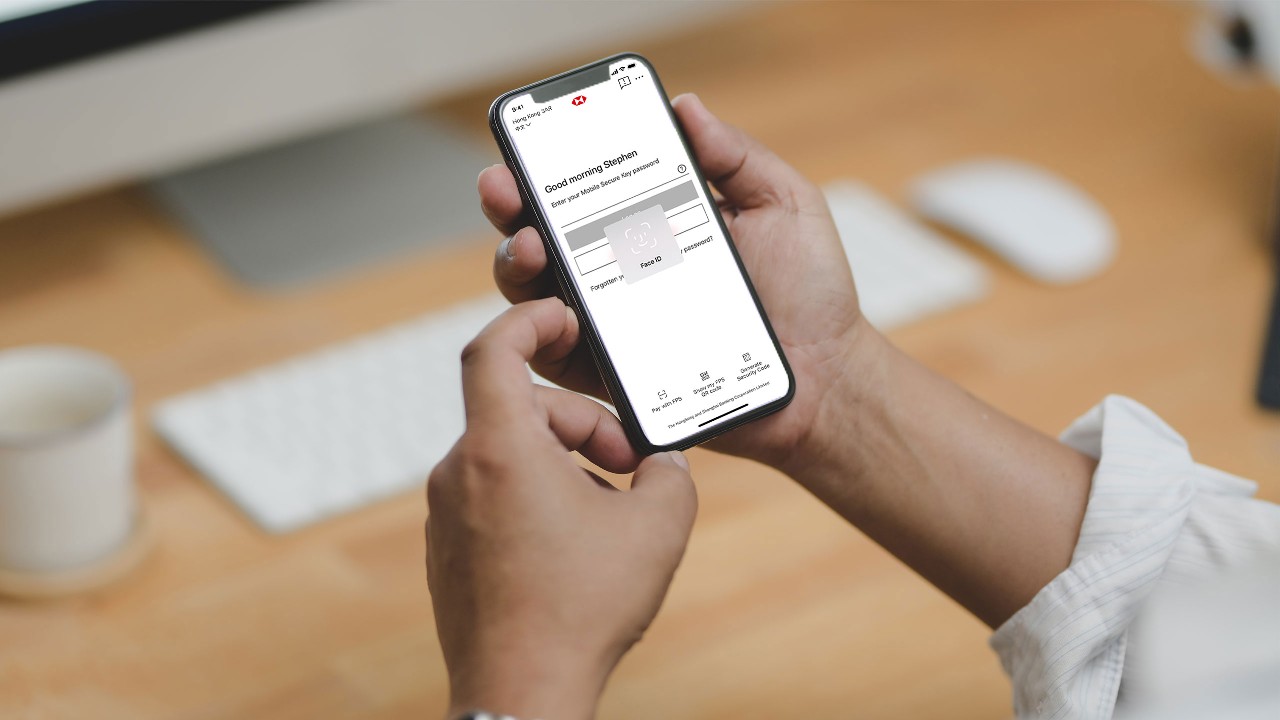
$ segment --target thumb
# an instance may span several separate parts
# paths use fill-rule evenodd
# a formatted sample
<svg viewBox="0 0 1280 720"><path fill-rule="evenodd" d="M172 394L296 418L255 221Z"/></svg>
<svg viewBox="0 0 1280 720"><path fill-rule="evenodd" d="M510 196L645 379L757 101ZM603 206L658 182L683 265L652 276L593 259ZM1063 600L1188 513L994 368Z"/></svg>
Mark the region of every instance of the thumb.
<svg viewBox="0 0 1280 720"><path fill-rule="evenodd" d="M691 530L697 507L696 490L690 473L688 461L681 452L668 452L648 456L637 467L632 480L631 495L651 509L677 524L686 537Z"/></svg>
<svg viewBox="0 0 1280 720"><path fill-rule="evenodd" d="M818 191L802 175L767 148L741 130L724 122L711 113L695 94L683 94L672 100L673 108L690 142L699 163L707 178L730 203L743 208L806 203L817 200L812 196Z"/></svg>

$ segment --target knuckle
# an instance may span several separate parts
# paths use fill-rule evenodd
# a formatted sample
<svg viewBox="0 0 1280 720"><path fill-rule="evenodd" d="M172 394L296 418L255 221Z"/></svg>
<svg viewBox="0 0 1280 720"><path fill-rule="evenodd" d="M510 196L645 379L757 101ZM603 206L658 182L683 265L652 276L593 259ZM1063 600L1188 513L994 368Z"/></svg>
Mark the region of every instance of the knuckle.
<svg viewBox="0 0 1280 720"><path fill-rule="evenodd" d="M536 358L530 363L530 367L541 377L563 387L568 380L568 376L572 368L571 364L572 354L556 359L548 359ZM539 385L535 391L541 399L553 393L546 392L554 389Z"/></svg>
<svg viewBox="0 0 1280 720"><path fill-rule="evenodd" d="M462 365L466 366L474 364L479 356L483 354L486 343L485 333L483 331L467 343L462 349L460 355L460 360Z"/></svg>
<svg viewBox="0 0 1280 720"><path fill-rule="evenodd" d="M426 493L429 508L433 505L441 506L455 501L460 480L466 467L460 462L459 448L461 444L461 438L450 450L440 462L434 466L428 475L426 485Z"/></svg>
<svg viewBox="0 0 1280 720"><path fill-rule="evenodd" d="M465 476L481 479L492 479L501 477L506 464L504 449L492 440L469 436L464 438L459 444L458 449L460 463L466 468Z"/></svg>
<svg viewBox="0 0 1280 720"><path fill-rule="evenodd" d="M429 474L426 485L426 492L428 507L439 507L448 503L451 482L453 474L445 468L445 464L441 463Z"/></svg>

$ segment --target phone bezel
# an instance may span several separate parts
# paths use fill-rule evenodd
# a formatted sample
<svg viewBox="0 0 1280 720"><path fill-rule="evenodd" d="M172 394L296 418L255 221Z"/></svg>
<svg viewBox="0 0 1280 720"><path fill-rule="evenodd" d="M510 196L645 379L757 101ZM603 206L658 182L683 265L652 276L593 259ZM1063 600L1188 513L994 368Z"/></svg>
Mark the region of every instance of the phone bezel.
<svg viewBox="0 0 1280 720"><path fill-rule="evenodd" d="M788 384L786 393L781 397L722 424L697 432L673 443L660 446L650 441L638 420L633 404L623 388L607 349L603 345L585 301L567 269L568 259L564 257L551 229L551 225L532 192L529 179L512 147L510 138L500 116L501 108L509 98L530 93L536 88L625 59L633 58L645 64L663 97L669 100L664 104L671 123L692 162L691 169L709 199L713 196L686 135L674 112L665 89L652 63L639 53L622 52L504 93L494 100L489 109L489 124L506 164L515 177L522 199L534 218L564 294L577 314L599 372L633 446L643 454L686 449L701 444L731 430L781 410L794 399L796 387L794 374L721 214L712 212L728 244L730 251L785 371Z"/></svg>

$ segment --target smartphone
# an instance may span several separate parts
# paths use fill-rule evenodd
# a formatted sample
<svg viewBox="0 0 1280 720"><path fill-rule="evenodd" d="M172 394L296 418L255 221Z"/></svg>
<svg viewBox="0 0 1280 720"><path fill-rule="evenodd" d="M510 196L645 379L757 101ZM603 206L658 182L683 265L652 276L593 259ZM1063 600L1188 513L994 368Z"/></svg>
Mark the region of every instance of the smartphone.
<svg viewBox="0 0 1280 720"><path fill-rule="evenodd" d="M634 447L642 453L684 449L785 407L795 394L793 375L652 64L640 55L625 52L500 95L490 107L490 126L544 240L567 301L573 306L607 389Z"/></svg>

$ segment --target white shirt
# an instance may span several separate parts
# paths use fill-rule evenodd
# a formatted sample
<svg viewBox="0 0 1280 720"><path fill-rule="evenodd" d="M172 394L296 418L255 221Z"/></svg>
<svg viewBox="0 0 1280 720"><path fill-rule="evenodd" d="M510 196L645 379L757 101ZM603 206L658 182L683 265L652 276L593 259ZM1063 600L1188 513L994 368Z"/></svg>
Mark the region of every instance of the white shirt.
<svg viewBox="0 0 1280 720"><path fill-rule="evenodd" d="M1061 441L1099 460L1072 564L995 632L990 641L1013 685L1015 711L1019 718L1203 717L1226 718L1280 718L1280 506L1254 499L1255 484L1194 462L1184 440L1150 410L1128 398L1110 396L1066 429Z"/></svg>

